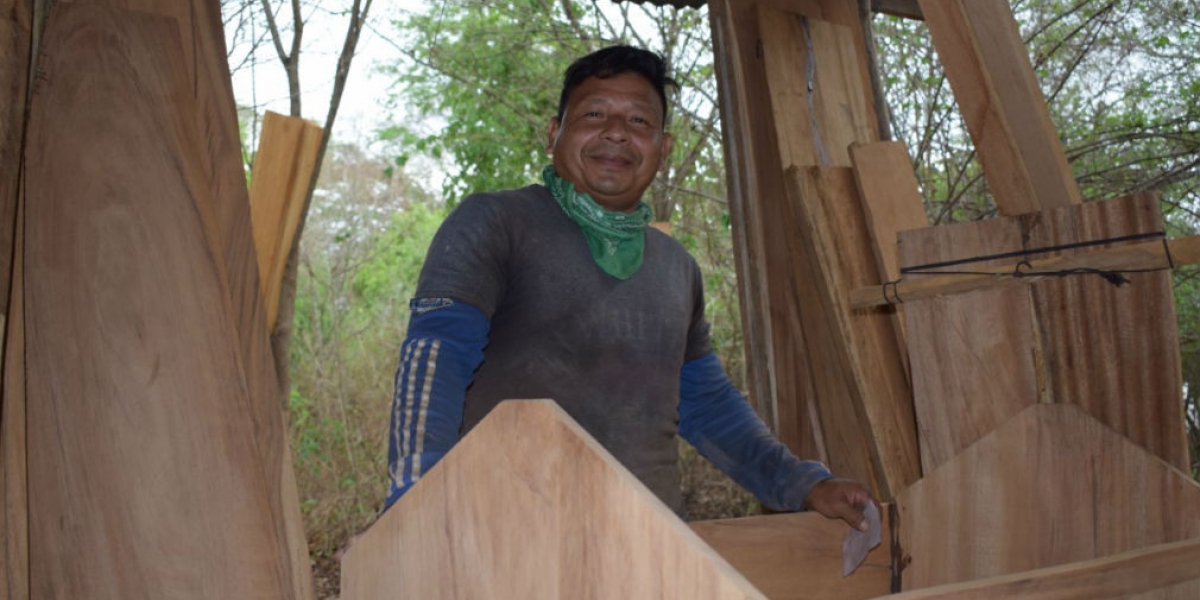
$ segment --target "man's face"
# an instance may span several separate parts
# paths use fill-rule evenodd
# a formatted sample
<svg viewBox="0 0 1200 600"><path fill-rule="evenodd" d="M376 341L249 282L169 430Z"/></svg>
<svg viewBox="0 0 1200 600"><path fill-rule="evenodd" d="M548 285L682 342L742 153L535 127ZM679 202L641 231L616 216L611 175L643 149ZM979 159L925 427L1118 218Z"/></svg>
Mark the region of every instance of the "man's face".
<svg viewBox="0 0 1200 600"><path fill-rule="evenodd" d="M570 93L562 120L551 118L548 129L548 149L552 154L554 167L559 176L573 183L577 191L586 192L600 205L610 210L631 212L659 170L664 170L672 139L663 130L663 106L651 83L635 73L625 73L608 78L589 77Z"/></svg>

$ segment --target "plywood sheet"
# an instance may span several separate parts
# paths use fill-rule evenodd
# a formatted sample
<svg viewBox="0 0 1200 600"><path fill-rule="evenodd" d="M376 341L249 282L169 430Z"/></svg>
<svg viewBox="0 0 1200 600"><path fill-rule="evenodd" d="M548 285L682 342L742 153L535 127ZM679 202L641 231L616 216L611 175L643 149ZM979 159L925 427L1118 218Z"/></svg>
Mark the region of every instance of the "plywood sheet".
<svg viewBox="0 0 1200 600"><path fill-rule="evenodd" d="M748 369L753 400L781 441L799 456L829 462L813 401L812 379L799 318L799 303L791 277L794 268L787 245L795 243L795 234L778 218L785 195L781 169L774 167L780 163L763 64L758 52L758 21L754 2L713 1L709 7L717 56L718 90L720 94L731 214L742 303Z"/></svg>
<svg viewBox="0 0 1200 600"><path fill-rule="evenodd" d="M1013 215L1082 203L1081 196L1032 68L1028 53L1022 41L1008 0L920 0L919 4L935 47L981 161L988 184L1000 213Z"/></svg>
<svg viewBox="0 0 1200 600"><path fill-rule="evenodd" d="M352 600L395 598L494 598L498 600L542 598L765 598L551 401L510 401L500 404L353 545L342 563L343 599Z"/></svg>
<svg viewBox="0 0 1200 600"><path fill-rule="evenodd" d="M922 463L929 472L1028 405L1037 401L1077 403L1102 421L1182 470L1187 467L1178 345L1169 273L1127 274L1133 282L1118 288L1093 275L1052 278L1024 287L1003 288L905 303L916 410L921 439ZM941 261L1039 249L1070 243L1112 239L1161 231L1161 218L1155 198L1145 194L1017 217L939 227L901 233L901 264L909 268ZM950 270L966 270L1020 259L1008 258L946 267ZM1069 254L1060 252L1031 255L1038 258Z"/></svg>
<svg viewBox="0 0 1200 600"><path fill-rule="evenodd" d="M875 597L889 593L892 579L890 523L886 506L882 512L882 543L868 554L864 562L849 576L843 576L842 543L849 528L844 522L828 519L816 513L796 513L694 522L689 525L706 542L771 600L816 600L825 599L852 600Z"/></svg>
<svg viewBox="0 0 1200 600"><path fill-rule="evenodd" d="M268 111L264 116L262 133L252 172L250 194L251 214L260 278L261 297L265 300L267 329L273 331L276 323L281 286L288 257L297 233L309 186L317 167L316 162L323 130L315 124L299 117L289 117Z"/></svg>
<svg viewBox="0 0 1200 600"><path fill-rule="evenodd" d="M897 496L900 546L908 563L900 576L905 590L1003 575L1103 557L1157 545L1200 537L1200 484L1106 426L1076 406L1065 404L1034 404Z"/></svg>
<svg viewBox="0 0 1200 600"><path fill-rule="evenodd" d="M34 597L150 598L289 597L293 591L283 568L288 559L276 531L270 484L256 441L255 423L246 418L249 401L218 253L211 250L202 215L211 198L196 143L201 138L177 24L170 18L63 3L56 7L46 30L44 77L33 101L27 155L27 380L29 440L30 558Z"/></svg>

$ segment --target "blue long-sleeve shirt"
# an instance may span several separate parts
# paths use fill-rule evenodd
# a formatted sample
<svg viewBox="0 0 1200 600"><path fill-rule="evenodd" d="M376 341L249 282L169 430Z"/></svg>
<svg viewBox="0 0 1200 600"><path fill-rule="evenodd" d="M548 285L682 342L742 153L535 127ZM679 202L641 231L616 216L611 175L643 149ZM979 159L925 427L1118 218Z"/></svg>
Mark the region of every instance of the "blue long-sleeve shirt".
<svg viewBox="0 0 1200 600"><path fill-rule="evenodd" d="M389 470L391 485L385 506L390 506L458 442L465 392L482 358L489 328L488 318L469 303L414 301L407 338L402 346L396 375L389 434ZM679 434L710 461L773 510L799 511L813 486L833 476L820 462L800 460L777 440L729 380L714 352L684 363L680 373Z"/></svg>

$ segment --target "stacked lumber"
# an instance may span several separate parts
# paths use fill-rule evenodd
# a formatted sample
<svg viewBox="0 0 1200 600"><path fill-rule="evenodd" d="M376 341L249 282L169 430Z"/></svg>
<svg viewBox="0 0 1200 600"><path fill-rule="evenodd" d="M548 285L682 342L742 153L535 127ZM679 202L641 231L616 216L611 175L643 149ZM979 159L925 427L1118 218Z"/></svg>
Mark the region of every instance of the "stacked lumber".
<svg viewBox="0 0 1200 600"><path fill-rule="evenodd" d="M34 14L44 15L45 28L19 71L38 73L28 102L5 91L0 107L17 98L30 117L22 129L21 193L4 197L16 201L11 290L4 358L4 394L0 425L2 460L5 598L80 597L105 598L311 598L311 576L264 319L218 2L112 1L14 7L26 32Z"/></svg>

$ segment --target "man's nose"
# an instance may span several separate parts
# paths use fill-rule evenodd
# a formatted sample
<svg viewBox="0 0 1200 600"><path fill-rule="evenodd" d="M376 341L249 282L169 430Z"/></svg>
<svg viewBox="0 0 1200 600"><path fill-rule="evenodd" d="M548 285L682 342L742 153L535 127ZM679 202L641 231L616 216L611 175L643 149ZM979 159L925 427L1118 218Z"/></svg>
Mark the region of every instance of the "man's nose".
<svg viewBox="0 0 1200 600"><path fill-rule="evenodd" d="M601 134L604 139L616 142L625 142L628 138L628 127L625 118L615 117L617 118L610 118L605 120Z"/></svg>

